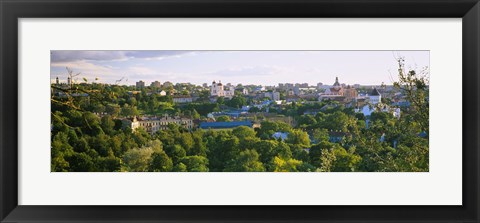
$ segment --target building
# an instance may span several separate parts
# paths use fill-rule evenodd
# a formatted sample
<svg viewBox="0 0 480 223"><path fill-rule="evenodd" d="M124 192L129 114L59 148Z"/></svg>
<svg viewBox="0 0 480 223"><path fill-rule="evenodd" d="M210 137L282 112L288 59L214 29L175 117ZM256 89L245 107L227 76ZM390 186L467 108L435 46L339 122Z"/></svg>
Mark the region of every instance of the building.
<svg viewBox="0 0 480 223"><path fill-rule="evenodd" d="M233 98L233 97L235 94L235 89L232 85L231 87L225 87L224 90L224 97L227 98Z"/></svg>
<svg viewBox="0 0 480 223"><path fill-rule="evenodd" d="M244 95L248 95L249 93L248 89L244 87L239 87L235 89L235 91L239 91L240 92Z"/></svg>
<svg viewBox="0 0 480 223"><path fill-rule="evenodd" d="M274 101L279 101L280 99L280 93L278 92L265 92L264 95L265 98L268 98Z"/></svg>
<svg viewBox="0 0 480 223"><path fill-rule="evenodd" d="M136 83L136 89L143 89L145 86L145 82L141 80L137 82Z"/></svg>
<svg viewBox="0 0 480 223"><path fill-rule="evenodd" d="M390 107L390 106L383 104L380 103L375 105L369 104L367 104L362 107L356 108L354 111L357 113L362 113L365 117L369 117L374 112L383 112L392 114L393 116L394 117L398 119L401 115L401 109L399 108Z"/></svg>
<svg viewBox="0 0 480 223"><path fill-rule="evenodd" d="M286 102L288 103L293 102L297 102L301 100L302 99L298 96L294 95L290 96L287 96L286 98Z"/></svg>
<svg viewBox="0 0 480 223"><path fill-rule="evenodd" d="M338 80L338 77L336 77L335 82L331 88L327 88L324 93L320 93L319 100L326 100L328 99L343 102L347 101L351 101L358 97L358 93L355 87L349 86L351 85L340 84Z"/></svg>
<svg viewBox="0 0 480 223"><path fill-rule="evenodd" d="M139 128L143 128L147 133L153 134L158 131L163 130L167 130L169 124L175 124L190 130L194 128L193 121L190 119L186 118L165 116L161 117L153 116L155 117L138 117L140 118L135 117L130 119L123 120L124 124L130 127L134 131Z"/></svg>
<svg viewBox="0 0 480 223"><path fill-rule="evenodd" d="M321 98L323 99L328 97L331 96L342 96L344 95L344 91L342 86L340 84L338 80L338 78L337 76L335 82L331 88L327 88L325 92L321 94Z"/></svg>
<svg viewBox="0 0 480 223"><path fill-rule="evenodd" d="M349 85L344 89L344 95L347 99L348 100L352 100L358 97L358 93L356 89L356 88L353 87Z"/></svg>
<svg viewBox="0 0 480 223"><path fill-rule="evenodd" d="M309 86L309 84L307 83L303 83L298 86L301 88L308 88Z"/></svg>
<svg viewBox="0 0 480 223"><path fill-rule="evenodd" d="M162 96L166 96L167 92L166 94L166 91L163 90L159 92L159 95Z"/></svg>
<svg viewBox="0 0 480 223"><path fill-rule="evenodd" d="M199 127L203 129L218 129L216 130L223 129L230 129L235 128L241 126L246 126L251 128L253 125L251 121L235 121L231 122L202 122Z"/></svg>
<svg viewBox="0 0 480 223"><path fill-rule="evenodd" d="M161 87L161 83L159 81L156 81L152 82L150 86L154 88L160 88Z"/></svg>
<svg viewBox="0 0 480 223"><path fill-rule="evenodd" d="M371 93L370 93L368 97L369 97L369 102L374 105L375 105L381 102L381 96L377 89L375 88L374 87Z"/></svg>
<svg viewBox="0 0 480 223"><path fill-rule="evenodd" d="M211 86L210 87L210 94L211 96L222 97L231 98L234 96L235 90L233 87L225 88L224 87L220 80L218 83L215 81L213 81Z"/></svg>
<svg viewBox="0 0 480 223"><path fill-rule="evenodd" d="M173 98L173 102L176 103L189 103L193 102L193 98L191 96L185 95L174 95Z"/></svg>
<svg viewBox="0 0 480 223"><path fill-rule="evenodd" d="M163 87L166 88L173 87L173 83L172 83L168 81L166 81L165 83L164 81Z"/></svg>

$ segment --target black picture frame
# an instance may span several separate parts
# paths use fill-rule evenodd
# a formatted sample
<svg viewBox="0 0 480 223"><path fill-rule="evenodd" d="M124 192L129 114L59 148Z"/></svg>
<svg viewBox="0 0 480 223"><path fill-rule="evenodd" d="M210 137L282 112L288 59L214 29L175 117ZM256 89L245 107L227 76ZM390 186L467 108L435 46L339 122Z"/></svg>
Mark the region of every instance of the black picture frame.
<svg viewBox="0 0 480 223"><path fill-rule="evenodd" d="M0 98L1 102L0 123L0 222L191 222L376 222L479 222L479 162L479 116L480 32L480 5L478 0L292 0L147 0L140 1L130 0L110 1L106 0L0 0L1 23L0 28L1 43L0 62L1 71L0 80ZM18 205L18 114L18 18L74 18L76 17L95 18L172 17L201 17L224 18L230 17L287 18L299 17L396 18L462 18L463 64L462 84L463 106L462 116L463 130L463 205L459 206L28 206Z"/></svg>

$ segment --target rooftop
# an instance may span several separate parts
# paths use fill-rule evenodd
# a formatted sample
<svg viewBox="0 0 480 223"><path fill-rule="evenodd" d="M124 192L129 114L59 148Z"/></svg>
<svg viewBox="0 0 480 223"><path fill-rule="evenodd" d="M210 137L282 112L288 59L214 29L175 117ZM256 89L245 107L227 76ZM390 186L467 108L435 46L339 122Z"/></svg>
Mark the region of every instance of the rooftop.
<svg viewBox="0 0 480 223"><path fill-rule="evenodd" d="M242 126L252 127L252 122L250 121L235 121L231 122L202 122L199 127L203 129L218 129L229 128L233 128L237 127Z"/></svg>
<svg viewBox="0 0 480 223"><path fill-rule="evenodd" d="M370 94L372 96L379 96L380 94L376 88L374 88Z"/></svg>

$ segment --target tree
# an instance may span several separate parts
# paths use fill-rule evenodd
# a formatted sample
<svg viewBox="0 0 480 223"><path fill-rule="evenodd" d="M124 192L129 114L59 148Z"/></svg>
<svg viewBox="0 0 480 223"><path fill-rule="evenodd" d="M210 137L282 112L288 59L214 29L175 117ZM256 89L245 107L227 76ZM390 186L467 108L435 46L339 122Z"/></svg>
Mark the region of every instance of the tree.
<svg viewBox="0 0 480 223"><path fill-rule="evenodd" d="M263 165L259 160L259 154L254 150L244 150L246 151L240 152L239 156L237 156L235 160L231 161L225 169L226 172L261 172L265 171L265 169Z"/></svg>
<svg viewBox="0 0 480 223"><path fill-rule="evenodd" d="M195 108L194 110L193 108L192 115L192 119L200 119L200 115Z"/></svg>
<svg viewBox="0 0 480 223"><path fill-rule="evenodd" d="M313 115L303 115L302 117L301 115L298 121L298 125L301 126L303 126L308 129L309 129L313 128L316 124L317 122Z"/></svg>
<svg viewBox="0 0 480 223"><path fill-rule="evenodd" d="M333 166L331 166L331 171L334 172L354 172L357 170L357 166L362 158L359 155L347 152L345 149L338 145L336 145L333 150L333 153L335 157L333 164Z"/></svg>
<svg viewBox="0 0 480 223"><path fill-rule="evenodd" d="M108 133L112 133L114 131L115 123L111 117L110 115L106 115L101 118L101 124L102 130L108 134Z"/></svg>
<svg viewBox="0 0 480 223"><path fill-rule="evenodd" d="M209 170L216 172L223 171L227 163L231 161L237 157L239 152L239 139L235 136L229 135L224 132L222 132L217 135L211 136L208 141L207 146L208 147L207 156L209 160Z"/></svg>
<svg viewBox="0 0 480 223"><path fill-rule="evenodd" d="M216 121L221 122L230 122L231 120L229 116L223 115L218 117L217 116Z"/></svg>
<svg viewBox="0 0 480 223"><path fill-rule="evenodd" d="M129 150L124 154L123 161L126 167L126 170L132 172L142 172L147 171L150 164L152 153L153 155L153 150L150 148L136 148Z"/></svg>
<svg viewBox="0 0 480 223"><path fill-rule="evenodd" d="M119 105L115 104L108 104L105 109L106 113L112 116L112 117L116 117L120 114L120 110L121 110Z"/></svg>
<svg viewBox="0 0 480 223"><path fill-rule="evenodd" d="M247 111L250 113L256 113L260 112L260 109L257 107L254 106L252 107Z"/></svg>
<svg viewBox="0 0 480 223"><path fill-rule="evenodd" d="M313 138L317 143L327 141L328 143L329 139L329 134L327 130L325 129L314 129L312 133Z"/></svg>
<svg viewBox="0 0 480 223"><path fill-rule="evenodd" d="M255 138L256 136L256 135L255 131L251 128L244 126L240 126L238 127L237 127L232 130L232 134L237 137L242 141L251 138Z"/></svg>
<svg viewBox="0 0 480 223"><path fill-rule="evenodd" d="M207 147L206 143L203 139L203 132L202 130L198 130L192 133L192 137L194 142L194 144L192 148L187 155L192 156L192 155L196 155L206 157L207 155Z"/></svg>
<svg viewBox="0 0 480 223"><path fill-rule="evenodd" d="M182 132L184 133L176 134L175 136L175 140L176 144L181 145L184 150L185 150L186 154L190 154L192 153L191 150L193 149L195 142L193 138L191 133L187 132Z"/></svg>
<svg viewBox="0 0 480 223"><path fill-rule="evenodd" d="M149 171L156 172L168 172L172 170L173 168L173 162L171 158L169 158L167 154L162 150L160 151L154 152L152 156L151 161L149 165Z"/></svg>
<svg viewBox="0 0 480 223"><path fill-rule="evenodd" d="M51 154L52 158L51 165L51 170L55 172L64 172L69 171L70 167L69 163L66 159L66 157L70 156L74 152L72 147L68 144L68 135L63 132L58 132L53 138L51 146Z"/></svg>
<svg viewBox="0 0 480 223"><path fill-rule="evenodd" d="M129 106L128 104L124 104L124 105L121 110L121 115L125 117L129 117L138 116L139 114L138 110L137 110L136 106Z"/></svg>
<svg viewBox="0 0 480 223"><path fill-rule="evenodd" d="M66 156L66 160L69 164L69 171L72 172L90 172L95 171L95 168L94 163L91 157L84 153L74 153L70 156Z"/></svg>
<svg viewBox="0 0 480 223"><path fill-rule="evenodd" d="M198 156L186 156L180 160L180 164L181 163L185 164L188 171L191 172L207 172L209 171L208 166L208 160L206 157Z"/></svg>
<svg viewBox="0 0 480 223"><path fill-rule="evenodd" d="M325 150L327 152L332 149L333 149L334 145L334 144L327 141L321 141L315 145L313 145L310 149L309 153L310 163L319 168L322 166L322 157L326 156L328 154L323 154ZM329 170L330 166L328 166L328 168Z"/></svg>
<svg viewBox="0 0 480 223"><path fill-rule="evenodd" d="M186 151L179 145L170 145L165 147L165 151L169 157L171 157L175 165L179 163L182 158L186 156Z"/></svg>
<svg viewBox="0 0 480 223"><path fill-rule="evenodd" d="M230 100L225 102L226 105L235 108L240 108L245 105L247 105L247 101L246 98L240 95L234 95Z"/></svg>
<svg viewBox="0 0 480 223"><path fill-rule="evenodd" d="M116 157L113 155L110 156L106 157L98 157L98 160L95 162L99 164L98 165L97 169L94 171L109 172L113 172L120 171L121 169L121 159Z"/></svg>
<svg viewBox="0 0 480 223"><path fill-rule="evenodd" d="M278 147L278 142L273 140L261 140L255 143L255 148L257 152L258 150L259 156L259 160L263 163L268 163L278 154L276 150L275 152L275 148Z"/></svg>
<svg viewBox="0 0 480 223"><path fill-rule="evenodd" d="M331 172L333 165L336 159L333 149L322 149L320 159L320 167L318 170L321 172Z"/></svg>
<svg viewBox="0 0 480 223"><path fill-rule="evenodd" d="M218 97L217 99L217 103L221 105L224 104L225 100L224 101L224 97Z"/></svg>
<svg viewBox="0 0 480 223"><path fill-rule="evenodd" d="M175 172L187 172L188 170L187 171L187 166L185 164L181 163L180 163L176 165L175 165L172 171Z"/></svg>
<svg viewBox="0 0 480 223"><path fill-rule="evenodd" d="M277 156L273 158L273 171L276 172L298 172L300 171L302 166L303 166L303 162L298 160L292 159L283 159Z"/></svg>
<svg viewBox="0 0 480 223"><path fill-rule="evenodd" d="M286 142L288 143L300 145L304 147L305 148L309 148L310 146L310 141L309 137L307 133L301 130L297 129L292 129L294 130L291 130L287 137Z"/></svg>
<svg viewBox="0 0 480 223"><path fill-rule="evenodd" d="M399 65L398 74L399 81L394 82L394 86L400 90L405 96L411 105L411 109L410 114L414 117L415 121L421 125L423 131L429 132L429 71L428 66L418 73L414 70L406 71L404 67L404 58L398 58L397 60Z"/></svg>

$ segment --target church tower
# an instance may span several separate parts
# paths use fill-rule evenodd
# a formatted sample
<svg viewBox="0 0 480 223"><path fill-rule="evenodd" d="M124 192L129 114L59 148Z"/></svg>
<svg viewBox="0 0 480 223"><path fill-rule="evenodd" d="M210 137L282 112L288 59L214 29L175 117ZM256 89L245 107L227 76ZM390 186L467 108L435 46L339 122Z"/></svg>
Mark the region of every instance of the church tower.
<svg viewBox="0 0 480 223"><path fill-rule="evenodd" d="M215 81L213 81L211 86L210 89L211 91L210 95L212 96L216 96L217 94L217 85Z"/></svg>
<svg viewBox="0 0 480 223"><path fill-rule="evenodd" d="M341 88L341 86L338 80L338 77L336 77L335 82L333 85L333 89L339 91Z"/></svg>

